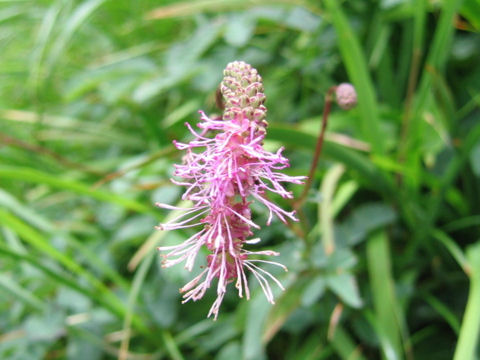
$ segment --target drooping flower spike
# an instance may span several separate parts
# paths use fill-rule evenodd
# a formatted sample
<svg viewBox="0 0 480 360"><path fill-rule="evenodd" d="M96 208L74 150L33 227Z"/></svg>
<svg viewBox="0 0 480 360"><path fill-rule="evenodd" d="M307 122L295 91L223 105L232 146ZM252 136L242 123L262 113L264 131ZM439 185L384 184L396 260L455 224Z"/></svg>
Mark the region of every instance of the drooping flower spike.
<svg viewBox="0 0 480 360"><path fill-rule="evenodd" d="M217 297L208 314L216 319L229 283L234 282L240 297L250 298L250 292L246 271L250 271L260 284L269 302L274 303L274 296L269 282L274 281L283 290L281 283L271 274L259 266L263 263L272 264L287 270L285 266L277 262L256 258L264 256L278 256L277 251L249 251L244 245L257 243L260 239L251 239L253 228L260 228L251 218L250 203L256 200L265 205L269 212L267 226L275 215L285 223L288 219L296 221L295 213L284 210L267 198L267 192L276 193L285 198L292 198L292 193L284 189L283 183L302 184L305 177L286 175L278 171L289 166L289 162L282 154L283 147L274 154L262 148L267 126L262 79L255 69L243 62L236 61L227 65L221 85L221 91L226 106L221 120L211 119L200 110L201 122L197 124L199 131L186 124L194 139L188 143L173 142L178 149L187 151L182 164L175 165L174 176L183 180L171 179L174 184L186 187L182 198L193 203L192 207L184 210L183 214L167 223L159 225L157 229L166 230L197 227L199 231L179 245L158 248L164 253L163 267L169 267L184 261L186 270L192 271L197 256L201 248L208 248L207 265L201 273L180 289L185 302L201 298L217 279ZM159 202L157 206L172 210L179 209Z"/></svg>

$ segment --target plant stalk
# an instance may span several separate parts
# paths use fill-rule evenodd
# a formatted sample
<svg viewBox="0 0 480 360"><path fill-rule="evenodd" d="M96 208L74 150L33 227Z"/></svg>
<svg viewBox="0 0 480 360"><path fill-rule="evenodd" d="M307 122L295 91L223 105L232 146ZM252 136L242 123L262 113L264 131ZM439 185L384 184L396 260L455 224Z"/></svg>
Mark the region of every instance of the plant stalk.
<svg viewBox="0 0 480 360"><path fill-rule="evenodd" d="M467 304L460 331L459 339L457 345L454 356L454 360L476 359L476 348L478 344L480 329L480 246L480 242L478 242L467 250L467 258L470 264L472 272L470 278L470 290Z"/></svg>
<svg viewBox="0 0 480 360"><path fill-rule="evenodd" d="M336 85L329 88L325 97L325 105L323 113L320 133L317 141L314 155L309 172L304 188L302 193L298 199L294 204L295 211L297 210L302 206L306 199L311 186L316 168L318 164L319 159L321 155L324 141L324 138L328 122L328 117L330 113L333 100L333 94L336 89Z"/></svg>

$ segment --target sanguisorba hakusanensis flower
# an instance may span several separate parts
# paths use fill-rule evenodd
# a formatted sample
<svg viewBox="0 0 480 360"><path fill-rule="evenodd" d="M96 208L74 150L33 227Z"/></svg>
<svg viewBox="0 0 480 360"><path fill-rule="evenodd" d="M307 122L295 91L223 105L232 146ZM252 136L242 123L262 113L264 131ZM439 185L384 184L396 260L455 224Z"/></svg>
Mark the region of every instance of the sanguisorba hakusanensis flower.
<svg viewBox="0 0 480 360"><path fill-rule="evenodd" d="M194 204L189 209L183 209L159 203L159 207L174 210L184 210L183 214L168 223L159 225L157 229L166 230L199 227L199 231L179 245L160 247L165 253L162 267L168 267L185 261L185 268L191 271L201 247L208 249L207 264L200 274L180 289L184 302L201 299L217 278L217 297L208 314L216 318L229 283L234 282L240 297L244 295L249 299L250 293L246 271L250 271L260 284L269 302L274 304L274 296L268 281L272 281L283 289L278 279L261 267L262 263L272 264L287 270L285 266L279 263L262 259L263 256L277 256L277 252L268 250L256 251L249 250L245 245L257 243L260 239L251 239L253 228L260 229L252 220L250 206L252 201L259 201L269 210L268 226L275 214L283 223L290 219L296 221L295 213L284 210L268 199L267 192L276 193L285 198L292 198L292 193L286 190L282 183L302 184L305 177L285 175L279 171L289 166L289 162L282 154L283 147L274 154L262 148L267 126L262 79L255 69L245 62L236 61L227 65L221 87L225 107L222 119L211 119L200 110L201 120L198 131L186 124L194 139L188 143L174 142L177 149L186 151L182 164L175 166L174 176L183 180L171 179L174 184L187 187L182 197Z"/></svg>

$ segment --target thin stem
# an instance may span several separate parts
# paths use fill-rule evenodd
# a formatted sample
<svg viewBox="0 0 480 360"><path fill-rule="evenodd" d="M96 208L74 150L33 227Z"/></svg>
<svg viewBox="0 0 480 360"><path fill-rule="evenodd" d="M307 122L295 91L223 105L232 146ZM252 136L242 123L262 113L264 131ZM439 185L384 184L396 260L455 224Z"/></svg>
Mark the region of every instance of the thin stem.
<svg viewBox="0 0 480 360"><path fill-rule="evenodd" d="M304 187L301 195L298 199L294 204L294 208L297 210L302 206L306 199L313 180L314 174L322 151L325 133L327 127L328 121L328 117L330 113L333 100L333 94L336 89L336 85L329 88L325 97L325 105L322 118L321 129L319 136L317 140L315 151L306 183Z"/></svg>

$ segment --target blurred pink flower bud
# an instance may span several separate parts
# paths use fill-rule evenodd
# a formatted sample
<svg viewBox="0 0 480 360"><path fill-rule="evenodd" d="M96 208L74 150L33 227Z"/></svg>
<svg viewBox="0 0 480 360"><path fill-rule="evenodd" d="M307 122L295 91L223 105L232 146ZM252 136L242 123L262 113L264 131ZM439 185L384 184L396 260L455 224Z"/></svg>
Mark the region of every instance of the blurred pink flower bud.
<svg viewBox="0 0 480 360"><path fill-rule="evenodd" d="M336 99L337 103L341 108L345 110L349 110L356 106L357 102L357 94L352 84L346 83L342 83L336 87Z"/></svg>

